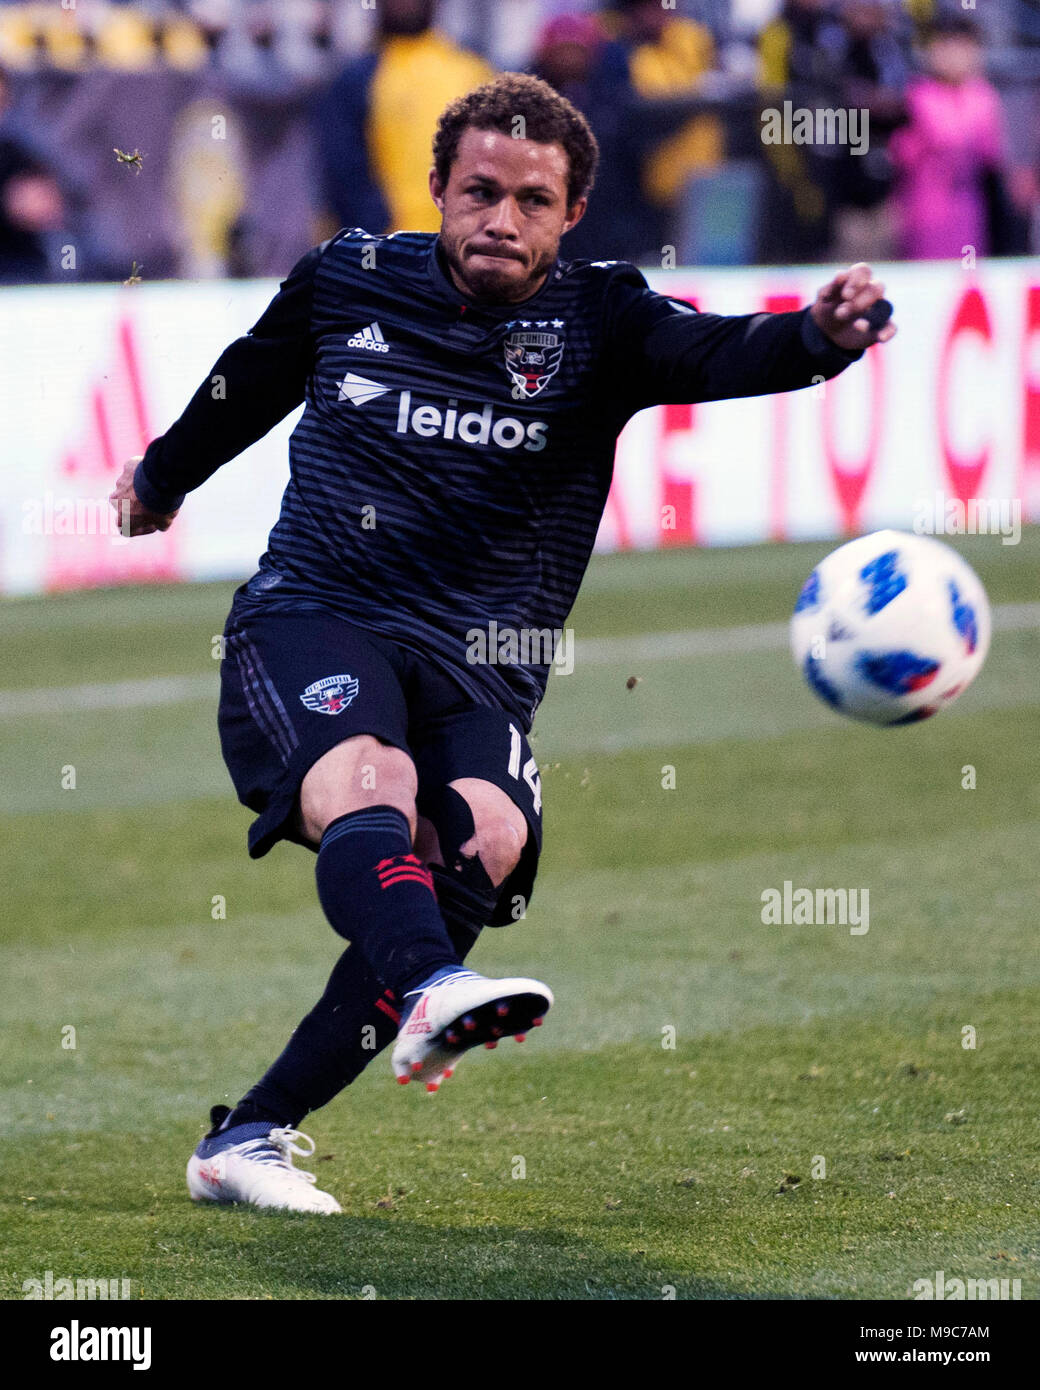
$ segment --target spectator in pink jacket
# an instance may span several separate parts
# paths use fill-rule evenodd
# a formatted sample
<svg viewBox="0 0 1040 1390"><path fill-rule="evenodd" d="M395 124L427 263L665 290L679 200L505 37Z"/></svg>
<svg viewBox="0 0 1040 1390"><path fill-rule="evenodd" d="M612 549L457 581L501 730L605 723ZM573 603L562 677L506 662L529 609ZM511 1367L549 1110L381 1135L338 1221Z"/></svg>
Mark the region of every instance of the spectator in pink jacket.
<svg viewBox="0 0 1040 1390"><path fill-rule="evenodd" d="M888 150L897 172L896 203L901 224L901 254L908 259L960 258L969 245L978 257L990 252L988 182L1005 164L1004 128L998 93L983 75L983 52L979 31L970 19L955 17L938 20L931 30L926 45L927 74L912 81L907 90L908 123L893 134Z"/></svg>

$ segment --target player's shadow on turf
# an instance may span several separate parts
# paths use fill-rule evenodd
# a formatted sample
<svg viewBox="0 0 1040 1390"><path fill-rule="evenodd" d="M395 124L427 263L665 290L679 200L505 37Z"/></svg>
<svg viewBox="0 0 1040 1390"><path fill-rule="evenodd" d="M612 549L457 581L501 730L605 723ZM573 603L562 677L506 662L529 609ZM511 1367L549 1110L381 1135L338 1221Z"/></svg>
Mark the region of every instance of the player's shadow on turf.
<svg viewBox="0 0 1040 1390"><path fill-rule="evenodd" d="M613 1251L586 1239L545 1230L497 1226L478 1228L432 1227L398 1218L314 1217L289 1213L257 1213L253 1233L263 1224L264 1236L238 1249L242 1264L254 1264L273 1297L420 1299L567 1299L731 1299L744 1296L720 1281L697 1278L656 1265L651 1259ZM270 1280L276 1264L287 1272L284 1290ZM228 1210L219 1214L230 1220L241 1219L244 1213ZM285 1246L286 1261L278 1260L279 1248Z"/></svg>

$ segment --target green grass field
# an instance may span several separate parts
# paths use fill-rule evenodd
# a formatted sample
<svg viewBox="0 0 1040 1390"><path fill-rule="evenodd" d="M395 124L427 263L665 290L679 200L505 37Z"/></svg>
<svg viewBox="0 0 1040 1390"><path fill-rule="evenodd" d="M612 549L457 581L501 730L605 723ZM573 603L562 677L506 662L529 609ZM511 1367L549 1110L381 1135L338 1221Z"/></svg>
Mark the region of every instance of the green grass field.
<svg viewBox="0 0 1040 1390"><path fill-rule="evenodd" d="M212 635L220 632L233 585L119 591L10 602L0 606L2 781L2 1297L17 1298L29 1278L129 1278L135 1298L392 1298L908 1298L916 1278L1020 1278L1023 1300L1039 1296L1040 964L1036 927L1040 826L1040 628L1021 613L997 633L986 669L957 706L927 724L884 732L842 722L814 701L776 641L749 642L725 629L785 621L801 581L826 544L597 559L575 610L576 671L553 679L535 730L546 800L546 847L534 902L524 922L484 936L472 960L482 971L539 974L553 985L558 1005L529 1043L471 1055L437 1097L394 1086L384 1054L350 1090L303 1124L319 1145L314 1170L345 1207L339 1219L196 1207L187 1198L183 1168L213 1103L240 1095L264 1069L319 992L340 945L317 908L311 855L284 844L258 863L244 853L249 813L238 805L218 752ZM761 894L788 881L798 886L869 889L869 928L762 925ZM962 545L998 605L1036 602L1040 533L1012 548L990 537ZM720 629L666 659L647 634ZM127 688L123 707L83 687L161 678L175 683ZM212 919L213 896L226 899L226 920Z"/></svg>

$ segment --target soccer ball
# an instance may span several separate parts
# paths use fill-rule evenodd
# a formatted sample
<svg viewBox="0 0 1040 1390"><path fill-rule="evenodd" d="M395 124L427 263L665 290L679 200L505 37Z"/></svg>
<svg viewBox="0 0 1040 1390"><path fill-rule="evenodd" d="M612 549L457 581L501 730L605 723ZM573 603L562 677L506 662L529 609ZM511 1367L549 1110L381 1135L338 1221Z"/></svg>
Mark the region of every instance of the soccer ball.
<svg viewBox="0 0 1040 1390"><path fill-rule="evenodd" d="M948 545L928 537L888 529L852 540L827 556L812 572L801 590L790 622L793 657L814 693L842 715L881 725L906 724L928 718L953 701L977 676L988 650L992 620L987 596L975 572Z"/></svg>

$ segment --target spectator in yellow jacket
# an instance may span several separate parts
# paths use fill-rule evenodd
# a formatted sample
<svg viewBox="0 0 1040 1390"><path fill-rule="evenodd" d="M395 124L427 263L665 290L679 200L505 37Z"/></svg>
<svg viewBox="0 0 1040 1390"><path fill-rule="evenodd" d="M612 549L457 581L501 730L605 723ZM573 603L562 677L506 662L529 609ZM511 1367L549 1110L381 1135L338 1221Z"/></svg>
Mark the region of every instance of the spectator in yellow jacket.
<svg viewBox="0 0 1040 1390"><path fill-rule="evenodd" d="M611 26L628 52L630 80L637 95L647 101L690 95L702 78L717 65L714 40L708 28L662 7L660 0L614 0ZM718 166L724 155L724 135L720 119L704 112L683 121L676 131L659 144L644 166L643 178L646 195L659 206L672 206L691 174Z"/></svg>
<svg viewBox="0 0 1040 1390"><path fill-rule="evenodd" d="M401 230L438 231L440 218L427 192L430 151L438 115L450 101L491 79L494 71L481 58L461 48L435 29L436 0L381 0L378 9L378 41L374 51L349 63L315 108L315 127L324 201L337 226L362 226L373 232Z"/></svg>

